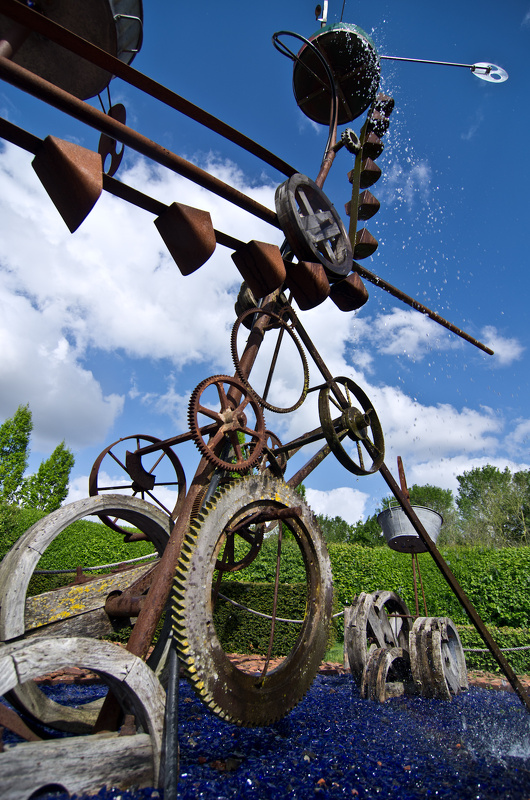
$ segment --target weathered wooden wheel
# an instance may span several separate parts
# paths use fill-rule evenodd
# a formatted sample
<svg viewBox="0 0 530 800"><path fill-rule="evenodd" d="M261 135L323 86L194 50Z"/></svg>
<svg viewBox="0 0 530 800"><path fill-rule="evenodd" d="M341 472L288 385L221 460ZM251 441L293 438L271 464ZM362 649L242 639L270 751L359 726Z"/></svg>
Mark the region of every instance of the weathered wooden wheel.
<svg viewBox="0 0 530 800"><path fill-rule="evenodd" d="M169 518L155 507L139 499L120 495L101 495L74 502L61 508L40 520L22 535L0 564L0 643L6 643L22 637L79 636L99 637L113 632L113 626L103 607L110 593L123 591L147 572L153 565L136 566L131 570L97 578L87 583L67 587L27 598L28 585L40 558L47 548L71 523L90 515L109 514L126 520L134 525L140 524L149 535L158 552L163 552L169 533ZM35 683L31 681L12 690L10 701L46 725L60 730L81 733L89 732L96 720L101 700L75 709L58 705L44 695Z"/></svg>
<svg viewBox="0 0 530 800"><path fill-rule="evenodd" d="M415 621L410 634L410 655L412 672L418 692L424 697L436 698L448 700L468 688L468 684L465 657L458 632L453 622L447 617L418 617Z"/></svg>
<svg viewBox="0 0 530 800"><path fill-rule="evenodd" d="M3 800L26 800L39 790L49 786L60 786L72 794L96 793L103 784L125 787L132 785L156 786L158 782L164 719L165 693L153 672L140 659L114 644L81 638L44 638L3 645L0 649L0 695L11 697L23 686L38 676L66 667L76 666L96 672L112 690L124 713L135 716L136 736L122 736L108 733L47 741L36 741L20 744L0 753L0 779Z"/></svg>
<svg viewBox="0 0 530 800"><path fill-rule="evenodd" d="M360 685L371 651L380 648L400 648L407 652L409 647L408 639L412 618L406 605L396 593L388 591L381 591L371 594L363 592L357 598L355 602L347 611L345 618L345 639L347 656L353 679Z"/></svg>
<svg viewBox="0 0 530 800"><path fill-rule="evenodd" d="M212 711L228 721L247 726L267 725L287 714L304 696L312 682L326 649L328 628L332 609L331 567L325 544L312 513L300 496L281 481L256 475L243 478L221 489L192 522L184 543L175 578L173 605L174 634L182 663L195 690ZM236 532L280 518L296 543L306 574L306 611L290 651L279 666L261 675L247 673L237 667L225 652L215 629L214 610L219 584L219 564L223 563L225 549Z"/></svg>
<svg viewBox="0 0 530 800"><path fill-rule="evenodd" d="M414 685L411 671L409 654L405 649L396 647L372 648L367 660L361 681L360 694L362 698L380 702L384 702L388 699L410 693Z"/></svg>

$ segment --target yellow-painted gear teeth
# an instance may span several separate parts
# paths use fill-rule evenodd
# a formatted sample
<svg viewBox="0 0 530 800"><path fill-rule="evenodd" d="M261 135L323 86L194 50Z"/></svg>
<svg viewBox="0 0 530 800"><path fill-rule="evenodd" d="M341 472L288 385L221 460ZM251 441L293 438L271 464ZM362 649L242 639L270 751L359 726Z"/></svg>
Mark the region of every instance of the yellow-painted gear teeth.
<svg viewBox="0 0 530 800"><path fill-rule="evenodd" d="M222 485L190 523L182 547L181 556L175 574L171 605L171 619L174 637L183 669L197 694L214 714L237 725L260 726L271 724L286 714L304 697L310 686L326 649L328 628L332 609L331 567L325 544L313 514L303 499L281 480L263 475L249 475ZM300 633L295 639L291 649L279 666L269 672L265 681L254 680L251 675L237 668L224 651L212 621L211 593L219 573L219 546L224 530L249 516L272 507L280 509L298 507L300 512L289 518L288 527L292 530L306 574L307 596L314 599L308 605Z"/></svg>

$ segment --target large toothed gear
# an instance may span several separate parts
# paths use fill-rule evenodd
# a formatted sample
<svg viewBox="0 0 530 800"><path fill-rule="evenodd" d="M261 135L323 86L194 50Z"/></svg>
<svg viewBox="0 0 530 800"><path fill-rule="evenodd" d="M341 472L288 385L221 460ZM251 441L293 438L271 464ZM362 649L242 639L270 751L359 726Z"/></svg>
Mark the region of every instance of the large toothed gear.
<svg viewBox="0 0 530 800"><path fill-rule="evenodd" d="M328 631L332 610L332 582L330 561L324 541L314 515L299 495L278 479L256 475L245 477L221 489L192 522L184 541L175 579L172 603L173 630L182 664L195 690L212 711L225 720L241 725L252 726L268 725L287 714L306 695L326 650ZM220 643L214 624L212 594L216 596L218 589L219 565L223 563L225 548L231 553L239 550L229 541L241 531L248 531L252 524L251 517L264 524L284 509L293 509L293 515L281 522L291 533L298 546L306 571L307 597L305 615L292 649L281 664L264 675L245 673L232 662ZM252 548L257 543L245 540Z"/></svg>
<svg viewBox="0 0 530 800"><path fill-rule="evenodd" d="M267 437L263 412L257 400L247 387L237 378L222 375L218 375L203 380L192 393L189 406L189 425L194 440L201 453L218 468L243 474L257 464L262 453ZM215 404L217 408L211 408Z"/></svg>

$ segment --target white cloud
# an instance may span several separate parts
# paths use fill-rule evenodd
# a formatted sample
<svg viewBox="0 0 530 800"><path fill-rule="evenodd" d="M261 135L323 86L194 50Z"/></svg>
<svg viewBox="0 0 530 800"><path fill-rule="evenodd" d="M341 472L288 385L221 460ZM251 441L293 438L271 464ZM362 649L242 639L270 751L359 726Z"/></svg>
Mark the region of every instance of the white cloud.
<svg viewBox="0 0 530 800"><path fill-rule="evenodd" d="M411 159L407 157L405 164L395 161L386 167L378 195L381 202L387 203L404 204L411 209L417 196L424 201L428 199L432 174L431 168L427 161L419 161L413 164Z"/></svg>
<svg viewBox="0 0 530 800"><path fill-rule="evenodd" d="M104 395L97 376L85 365L89 354L121 351L132 358L169 358L179 369L187 364L208 363L229 367L230 359L223 332L232 324L235 293L242 280L226 248L218 246L210 261L194 274L184 278L170 257L149 214L104 193L79 230L71 235L32 170L29 155L8 144L0 153L0 238L3 247L0 256L0 416L11 416L19 403L30 402L34 420L34 444L43 450L64 437L70 446L79 447L104 438L123 407L123 395ZM120 179L167 203L177 200L210 211L214 227L244 240L280 241L282 233L186 180L138 159L132 168L121 173ZM247 186L242 175L231 163L216 163L210 158L207 169L268 207L273 207L273 186ZM167 409L168 398L158 400Z"/></svg>
<svg viewBox="0 0 530 800"><path fill-rule="evenodd" d="M394 308L388 313L380 314L373 318L365 316L357 318L352 327L352 337L355 341L366 342L379 353L386 355L394 355L404 356L414 361L421 361L428 352L437 349L459 348L460 343L457 339L448 336L443 328L425 315L413 310L409 310Z"/></svg>
<svg viewBox="0 0 530 800"><path fill-rule="evenodd" d="M500 366L507 366L520 359L525 349L517 339L513 338L507 338L500 335L494 326L485 326L482 331L482 335L484 339L484 343L494 351L494 364Z"/></svg>
<svg viewBox="0 0 530 800"><path fill-rule="evenodd" d="M530 9L525 15L521 24L522 27L525 27L530 28Z"/></svg>
<svg viewBox="0 0 530 800"><path fill-rule="evenodd" d="M473 138L480 128L485 116L483 111L484 110L480 109L475 112L473 119L470 121L466 130L461 133L461 139L465 141L469 141Z"/></svg>
<svg viewBox="0 0 530 800"><path fill-rule="evenodd" d="M306 493L307 501L315 513L333 518L337 515L350 524L354 524L363 517L369 496L363 492L347 487L338 487L328 491L324 491L307 488Z"/></svg>
<svg viewBox="0 0 530 800"><path fill-rule="evenodd" d="M472 469L482 467L489 464L503 470L507 467L513 472L530 469L530 464L494 456L484 456L476 458L469 458L464 453L453 457L415 463L407 471L407 481L409 486L416 484L420 485L429 484L452 490L456 495L459 485L456 477Z"/></svg>

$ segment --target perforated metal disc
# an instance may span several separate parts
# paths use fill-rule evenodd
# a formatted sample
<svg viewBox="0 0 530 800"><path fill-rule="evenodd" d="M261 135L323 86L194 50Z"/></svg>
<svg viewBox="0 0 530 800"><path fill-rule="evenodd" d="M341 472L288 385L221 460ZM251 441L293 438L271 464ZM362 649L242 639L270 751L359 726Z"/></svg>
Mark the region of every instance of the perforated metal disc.
<svg viewBox="0 0 530 800"><path fill-rule="evenodd" d="M499 83L507 80L509 76L507 72L502 68L496 65L490 64L486 62L478 62L472 66L472 71L475 76L486 81Z"/></svg>

